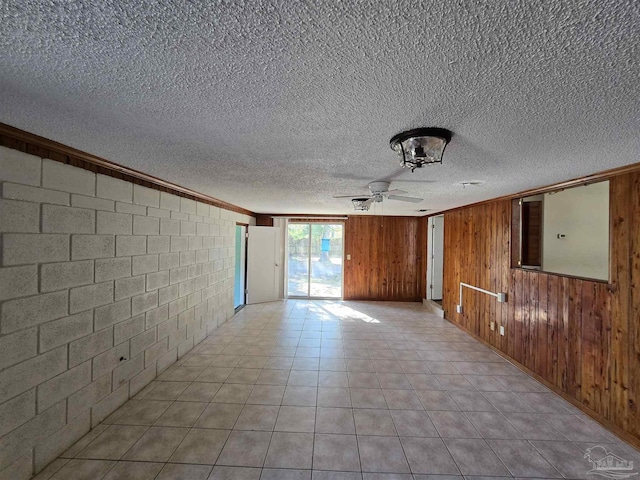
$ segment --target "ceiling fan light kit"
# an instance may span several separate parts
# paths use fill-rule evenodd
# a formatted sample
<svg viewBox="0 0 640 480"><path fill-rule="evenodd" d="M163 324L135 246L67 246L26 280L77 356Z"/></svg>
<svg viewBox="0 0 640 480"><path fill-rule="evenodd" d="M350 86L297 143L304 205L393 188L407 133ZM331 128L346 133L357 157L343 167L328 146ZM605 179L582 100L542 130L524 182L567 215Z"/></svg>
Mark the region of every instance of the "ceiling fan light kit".
<svg viewBox="0 0 640 480"><path fill-rule="evenodd" d="M353 198L352 201L354 208L355 211L368 211L370 206L373 201L373 198L367 197L364 197L360 198Z"/></svg>
<svg viewBox="0 0 640 480"><path fill-rule="evenodd" d="M381 203L386 198L392 200L414 203L418 203L422 201L422 198L402 196L404 195L397 195L407 193L406 191L396 189L392 190L389 190L390 183L385 181L376 181L369 183L368 187L370 192L370 196L354 195L344 195L334 196L334 198L351 198L355 211L368 211L371 204L376 203Z"/></svg>
<svg viewBox="0 0 640 480"><path fill-rule="evenodd" d="M446 129L431 127L429 128L419 128L406 131L398 134L391 138L390 143L390 147L397 152L400 158L400 163L403 168L409 168L412 172L417 168L421 168L425 165L441 163L444 151L452 136L452 132Z"/></svg>

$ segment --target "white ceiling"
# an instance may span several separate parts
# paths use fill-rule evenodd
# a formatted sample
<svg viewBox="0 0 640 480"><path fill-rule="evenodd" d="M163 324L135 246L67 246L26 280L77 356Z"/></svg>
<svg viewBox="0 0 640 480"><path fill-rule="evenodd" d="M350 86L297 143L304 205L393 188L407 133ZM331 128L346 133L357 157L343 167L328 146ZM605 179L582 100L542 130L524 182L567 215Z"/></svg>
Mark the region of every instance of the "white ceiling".
<svg viewBox="0 0 640 480"><path fill-rule="evenodd" d="M414 215L419 208L437 211L640 161L640 3L636 0L552 0L428 1L390 0L298 1L284 0L150 1L130 0L71 2L64 0L6 0L0 3L0 121L134 168L256 212L345 214L354 212L349 199L332 199L332 195L366 193L369 180L390 179L392 187L426 199L420 205L387 200L368 213ZM439 126L455 132L442 164L411 172L401 171L387 141L397 132L420 126ZM462 188L460 182L481 181L482 186Z"/></svg>

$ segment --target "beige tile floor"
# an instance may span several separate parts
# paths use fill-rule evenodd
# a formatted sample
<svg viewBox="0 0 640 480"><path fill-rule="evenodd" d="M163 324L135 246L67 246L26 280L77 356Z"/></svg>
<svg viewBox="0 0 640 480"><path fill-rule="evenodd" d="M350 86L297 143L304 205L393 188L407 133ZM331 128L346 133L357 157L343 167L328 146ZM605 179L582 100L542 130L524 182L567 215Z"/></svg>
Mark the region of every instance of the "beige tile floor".
<svg viewBox="0 0 640 480"><path fill-rule="evenodd" d="M309 301L291 300L247 307L61 456L40 475L37 480L184 480L277 479L350 480L484 478L594 478L584 449L597 445L639 465L639 453L528 376L448 322L426 312L419 303Z"/></svg>

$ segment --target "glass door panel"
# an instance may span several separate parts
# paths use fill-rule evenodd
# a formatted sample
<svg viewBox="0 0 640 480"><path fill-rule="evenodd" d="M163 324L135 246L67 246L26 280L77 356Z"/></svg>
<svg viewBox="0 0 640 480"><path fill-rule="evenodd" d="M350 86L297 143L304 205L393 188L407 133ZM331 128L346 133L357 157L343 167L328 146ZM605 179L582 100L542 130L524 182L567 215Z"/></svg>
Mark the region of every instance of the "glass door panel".
<svg viewBox="0 0 640 480"><path fill-rule="evenodd" d="M287 295L293 297L307 297L342 298L343 240L344 224L296 223L290 223L287 230L288 254L288 262Z"/></svg>
<svg viewBox="0 0 640 480"><path fill-rule="evenodd" d="M288 225L288 269L287 296L298 296L309 297L309 256L310 234L310 225L301 223L292 223Z"/></svg>
<svg viewBox="0 0 640 480"><path fill-rule="evenodd" d="M342 268L343 246L343 224L311 224L310 285L310 297L325 297L340 298L342 294Z"/></svg>

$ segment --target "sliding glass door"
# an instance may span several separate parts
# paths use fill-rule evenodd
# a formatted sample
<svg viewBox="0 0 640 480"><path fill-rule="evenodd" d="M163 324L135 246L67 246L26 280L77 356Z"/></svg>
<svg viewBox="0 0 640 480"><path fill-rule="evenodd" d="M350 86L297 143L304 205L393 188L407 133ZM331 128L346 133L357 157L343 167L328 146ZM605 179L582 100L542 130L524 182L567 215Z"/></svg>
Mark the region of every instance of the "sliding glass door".
<svg viewBox="0 0 640 480"><path fill-rule="evenodd" d="M289 223L287 232L288 242L288 270L287 293L288 297L342 298L343 238L344 226L341 222L337 224L321 223L296 223Z"/></svg>

